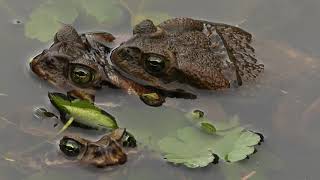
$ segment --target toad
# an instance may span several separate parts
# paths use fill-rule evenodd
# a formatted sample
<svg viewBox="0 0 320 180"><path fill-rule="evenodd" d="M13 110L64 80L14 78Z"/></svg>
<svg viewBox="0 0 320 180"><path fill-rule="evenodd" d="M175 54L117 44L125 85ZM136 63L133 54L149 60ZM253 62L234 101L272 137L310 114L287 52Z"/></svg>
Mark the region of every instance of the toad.
<svg viewBox="0 0 320 180"><path fill-rule="evenodd" d="M125 129L116 129L111 133L104 136L99 140L95 142L76 136L68 135L64 136L60 141L59 145L60 149L68 159L77 160L82 164L93 165L100 168L108 166L119 165L123 164L127 161L127 157L126 153L122 147L135 147L136 145L135 139L127 134Z"/></svg>
<svg viewBox="0 0 320 180"><path fill-rule="evenodd" d="M202 89L216 90L241 86L243 82L253 80L263 71L264 67L255 57L254 49L250 44L252 40L251 34L237 27L223 24L185 18L176 18L165 21L157 26L150 20L144 20L133 28L133 36L121 43L114 43L117 39L111 34L104 32L100 32L79 34L72 26L66 25L56 33L53 43L50 48L45 50L34 58L30 63L31 70L38 76L56 86L68 91L72 95L87 99L93 99L96 90L104 86L123 89L129 93L136 95L147 104L153 106L159 106L164 102L166 97L172 97L194 99L196 95L191 87Z"/></svg>

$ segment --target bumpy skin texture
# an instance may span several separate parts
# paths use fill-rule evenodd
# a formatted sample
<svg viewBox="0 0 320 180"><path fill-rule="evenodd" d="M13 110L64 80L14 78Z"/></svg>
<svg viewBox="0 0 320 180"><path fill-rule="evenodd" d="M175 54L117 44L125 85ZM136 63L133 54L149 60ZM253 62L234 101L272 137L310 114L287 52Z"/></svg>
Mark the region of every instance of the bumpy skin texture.
<svg viewBox="0 0 320 180"><path fill-rule="evenodd" d="M133 29L133 36L124 42L120 46L113 50L109 61L109 56L112 48L118 46L117 43L111 43L116 39L111 34L103 32L87 33L79 35L72 26L66 25L56 33L52 46L35 57L30 63L31 70L39 77L64 90L68 91L70 95L85 99L93 100L96 89L106 86L123 89L130 94L138 95L147 104L153 106L159 106L165 101L165 97L187 98L192 99L197 97L192 93L192 86L197 88L213 90L240 86L245 81L251 80L264 70L264 66L258 62L254 55L254 49L250 44L253 38L249 33L237 27L187 18L177 18L168 20L156 26L149 20L144 20ZM92 72L88 82L79 84L72 78L75 68L78 76L82 76L88 72ZM158 96L143 96L147 94L154 94ZM144 97L159 97L155 99L149 99ZM183 86L186 84L191 86Z"/></svg>
<svg viewBox="0 0 320 180"><path fill-rule="evenodd" d="M121 143L121 139L125 130L121 129L116 129L111 133L104 136L99 140L95 142L76 136L70 135L63 137L62 141L65 139L71 139L77 142L81 146L79 154L75 159L78 159L80 163L84 164L91 165L102 168L107 166L111 166L124 164L127 160L127 156L122 147Z"/></svg>
<svg viewBox="0 0 320 180"><path fill-rule="evenodd" d="M95 49L99 42L98 41L91 43L90 40L100 38L106 42L110 42L115 38L110 34L106 33L84 34L80 36L70 25L65 25L60 31L56 33L54 42L49 49L46 49L41 53L35 57L33 59L30 63L31 70L39 77L48 81L55 86L69 91L74 90L82 90L88 93L93 93L96 88L101 88L103 82L107 80L102 65L104 62L105 49L100 51ZM70 79L70 73L72 65L81 65L87 67L95 72L94 79L89 83L82 86L72 82Z"/></svg>
<svg viewBox="0 0 320 180"><path fill-rule="evenodd" d="M107 57L110 52L112 45L113 47L117 43L113 43L115 37L109 33L103 32L99 32L80 34L70 25L64 25L56 34L53 43L50 48L46 49L31 60L30 65L31 70L39 77L59 88L68 91L72 95L84 99L94 99L95 90L99 89L103 86L108 86L114 88L120 88L125 90L129 93L139 95L154 92L154 91L124 77L115 71L107 61ZM80 84L73 81L71 77L72 71L74 67L79 67L84 68L92 73L91 79L86 83Z"/></svg>
<svg viewBox="0 0 320 180"><path fill-rule="evenodd" d="M243 82L254 79L264 68L263 64L260 64L254 56L254 50L251 46L252 36L247 32L237 27L187 18L177 18L168 20L156 26L150 20L146 20L137 25L133 30L134 36L119 47L112 53L111 60L123 75L134 80L138 79L140 83L150 86L174 90L173 84L177 82L181 83L185 83L198 88L215 90L242 85ZM165 65L158 66L155 73L148 65L147 61L151 59L163 60Z"/></svg>

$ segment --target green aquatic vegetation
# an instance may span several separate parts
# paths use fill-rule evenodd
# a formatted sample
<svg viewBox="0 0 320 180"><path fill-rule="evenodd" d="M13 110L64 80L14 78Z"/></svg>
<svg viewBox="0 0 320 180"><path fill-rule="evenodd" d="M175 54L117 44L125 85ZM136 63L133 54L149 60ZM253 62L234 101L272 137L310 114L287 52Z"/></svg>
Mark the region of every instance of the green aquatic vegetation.
<svg viewBox="0 0 320 180"><path fill-rule="evenodd" d="M228 131L234 128L237 127L241 130L244 128L240 127L239 120L240 119L236 116L235 116L231 118L227 121L217 121L213 122L209 120L201 110L194 110L191 112L186 114L186 116L190 121L193 124L197 127L201 129L205 132L209 134L211 134L224 135L227 131L227 133L231 131Z"/></svg>
<svg viewBox="0 0 320 180"><path fill-rule="evenodd" d="M79 16L82 13L94 18L98 24L103 24L108 25L108 27L119 24L119 22L126 20L125 18L129 15L131 19L131 23L133 26L144 19L151 19L157 24L165 20L170 18L170 14L163 12L157 12L145 10L145 0L138 1L136 5L131 4L127 1L111 0L71 0L67 1L59 0L51 1L47 0L34 9L30 15L25 25L25 36L32 39L36 39L42 42L47 42L53 39L54 35L59 29L63 23L68 24L72 24ZM0 6L3 1L0 0ZM132 7L137 6L137 8Z"/></svg>
<svg viewBox="0 0 320 180"><path fill-rule="evenodd" d="M153 107L145 106L142 108L139 106L123 106L115 108L110 109L110 113L116 116L121 124L121 126L130 128L130 132L134 134L138 142L150 149L157 152L159 151L158 141L164 137L169 133L175 133L177 129L188 125L188 122L185 117L183 112L176 109L163 106L155 108Z"/></svg>
<svg viewBox="0 0 320 180"><path fill-rule="evenodd" d="M153 21L156 24L158 24L168 19L172 18L172 16L170 16L168 12L158 11L154 9L150 9L150 4L154 4L155 0L133 0L135 1L129 0L120 0L121 3L123 7L124 7L130 12L131 16L131 25L133 26L145 19L149 19Z"/></svg>
<svg viewBox="0 0 320 180"><path fill-rule="evenodd" d="M236 162L244 159L248 156L254 153L254 146L260 143L261 137L258 135L241 127L237 127L231 128L227 130L225 129L221 130L217 129L216 133L211 132L209 133L203 128L199 129L194 127L186 127L182 129L179 129L175 135L170 135L164 138L159 141L159 145L160 149L164 156L166 160L175 164L182 164L188 167L193 168L202 167L206 166L212 162L217 161L217 158L221 159L227 162ZM219 134L218 131L224 131L223 134ZM213 122L213 124L209 123L214 127Z"/></svg>
<svg viewBox="0 0 320 180"><path fill-rule="evenodd" d="M63 23L71 23L75 21L79 14L78 7L73 3L76 1L68 1L58 0L56 1L47 1L36 8L33 11L30 15L28 20L25 25L25 35L32 39L36 39L43 42L46 42L52 39L54 34L56 33Z"/></svg>
<svg viewBox="0 0 320 180"><path fill-rule="evenodd" d="M67 124L70 123L71 125L72 121L74 121L85 126L96 129L114 129L118 128L117 122L113 116L101 109L97 107L93 104L86 100L82 100L78 99L71 100L66 96L62 94L58 93L48 93L49 98L54 107L62 114L66 114L71 117ZM66 128L65 126L64 129Z"/></svg>
<svg viewBox="0 0 320 180"><path fill-rule="evenodd" d="M192 127L186 127L178 130L176 136L169 136L164 138L159 141L159 146L161 151L164 155L164 158L168 161L177 164L182 164L190 168L204 167L215 160L216 157L212 154L214 153L209 146L213 143L206 137L206 134L199 133L199 130Z"/></svg>
<svg viewBox="0 0 320 180"><path fill-rule="evenodd" d="M218 140L215 144L214 151L217 155L223 159L228 162L236 162L244 159L251 154L253 154L255 150L254 146L259 144L261 140L261 137L255 133L245 130L241 130L243 131L233 132L224 136L223 138Z"/></svg>
<svg viewBox="0 0 320 180"><path fill-rule="evenodd" d="M208 120L204 117L204 112L203 112L199 110L194 110L186 115L191 121L193 123L199 128L203 130L205 132L209 134L214 134L216 131L216 127Z"/></svg>
<svg viewBox="0 0 320 180"><path fill-rule="evenodd" d="M81 4L81 5L86 13L91 16L95 17L98 22L100 23L113 24L118 21L121 21L121 17L123 17L123 14L125 10L119 2L118 0L80 0Z"/></svg>
<svg viewBox="0 0 320 180"><path fill-rule="evenodd" d="M145 93L147 94L142 94L140 97L141 100L145 103L151 106L157 107L162 105L164 101L164 98L159 95L160 94L154 93Z"/></svg>
<svg viewBox="0 0 320 180"><path fill-rule="evenodd" d="M53 39L54 34L58 31L62 24L62 23L71 24L74 22L81 12L85 12L89 16L95 17L98 23L112 24L118 21L121 21L121 18L124 12L117 0L71 0L67 1L59 0L53 1L46 1L33 10L29 17L29 19L26 23L25 28L25 36L32 39L36 39L42 42L47 42Z"/></svg>

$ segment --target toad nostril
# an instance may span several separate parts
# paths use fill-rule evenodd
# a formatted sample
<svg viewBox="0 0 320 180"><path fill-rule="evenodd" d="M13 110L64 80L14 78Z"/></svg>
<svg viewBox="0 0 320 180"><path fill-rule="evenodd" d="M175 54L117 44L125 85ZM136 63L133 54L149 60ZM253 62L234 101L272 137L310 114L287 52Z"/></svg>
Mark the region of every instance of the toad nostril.
<svg viewBox="0 0 320 180"><path fill-rule="evenodd" d="M55 63L55 59L51 57L50 57L46 59L45 63L48 67L53 68L57 67L56 66Z"/></svg>
<svg viewBox="0 0 320 180"><path fill-rule="evenodd" d="M121 50L120 53L121 57L124 59L131 60L133 58L131 50L129 48L125 48Z"/></svg>
<svg viewBox="0 0 320 180"><path fill-rule="evenodd" d="M48 59L44 62L48 65L53 64L54 60L51 58L46 58Z"/></svg>

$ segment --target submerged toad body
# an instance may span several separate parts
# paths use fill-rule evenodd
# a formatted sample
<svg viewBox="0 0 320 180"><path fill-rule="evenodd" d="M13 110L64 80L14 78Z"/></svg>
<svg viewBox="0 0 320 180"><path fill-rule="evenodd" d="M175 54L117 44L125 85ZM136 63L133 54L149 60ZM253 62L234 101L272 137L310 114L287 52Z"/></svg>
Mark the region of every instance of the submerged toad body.
<svg viewBox="0 0 320 180"><path fill-rule="evenodd" d="M77 95L85 93L94 94L95 89L100 88L104 85L125 89L129 93L138 95L147 104L156 106L164 102L165 97L195 98L196 96L186 88L193 87L214 90L240 86L245 81L254 79L264 68L254 56L254 50L250 45L252 38L250 34L240 28L228 25L184 18L169 19L156 27L151 20L145 20L134 27L133 36L111 52L112 42L115 38L109 33L88 33L80 35L70 26L63 27L55 36L55 40L52 46L34 58L30 64L32 71L42 78ZM145 96L147 94L152 94L156 96ZM147 101L151 97L154 101Z"/></svg>
<svg viewBox="0 0 320 180"><path fill-rule="evenodd" d="M186 18L178 18L165 21L156 27L151 20L146 20L137 25L133 31L134 36L119 47L112 53L111 60L118 67L122 73L140 80L145 84L156 87L161 87L170 88L170 83L177 82L186 83L198 88L205 89L222 89L242 85L243 81L252 80L263 70L264 66L258 63L254 55L254 50L250 45L252 37L249 33L237 27Z"/></svg>
<svg viewBox="0 0 320 180"><path fill-rule="evenodd" d="M60 150L58 151L55 144L49 140L48 143L40 143L39 145L27 147L28 152L23 149L23 152L9 152L6 156L12 162L16 163L14 167L19 167L28 169L29 171L36 170L43 170L48 167L63 168L73 167L78 164L85 166L94 166L100 168L110 167L125 164L129 155L137 154L138 150L135 148L137 145L135 138L123 128L118 128L102 136L99 140L93 141L84 137L84 134L66 133L58 144ZM108 170L113 170L113 168L108 168ZM35 135L27 133L26 135Z"/></svg>
<svg viewBox="0 0 320 180"><path fill-rule="evenodd" d="M70 136L64 136L60 141L59 145L60 149L67 157L75 159L79 161L84 164L93 165L97 167L104 167L108 166L124 164L127 160L127 156L123 148L122 149L123 138L126 132L125 129L116 129L111 133L104 136L99 140L95 142L92 142L86 139L76 136L68 135Z"/></svg>

